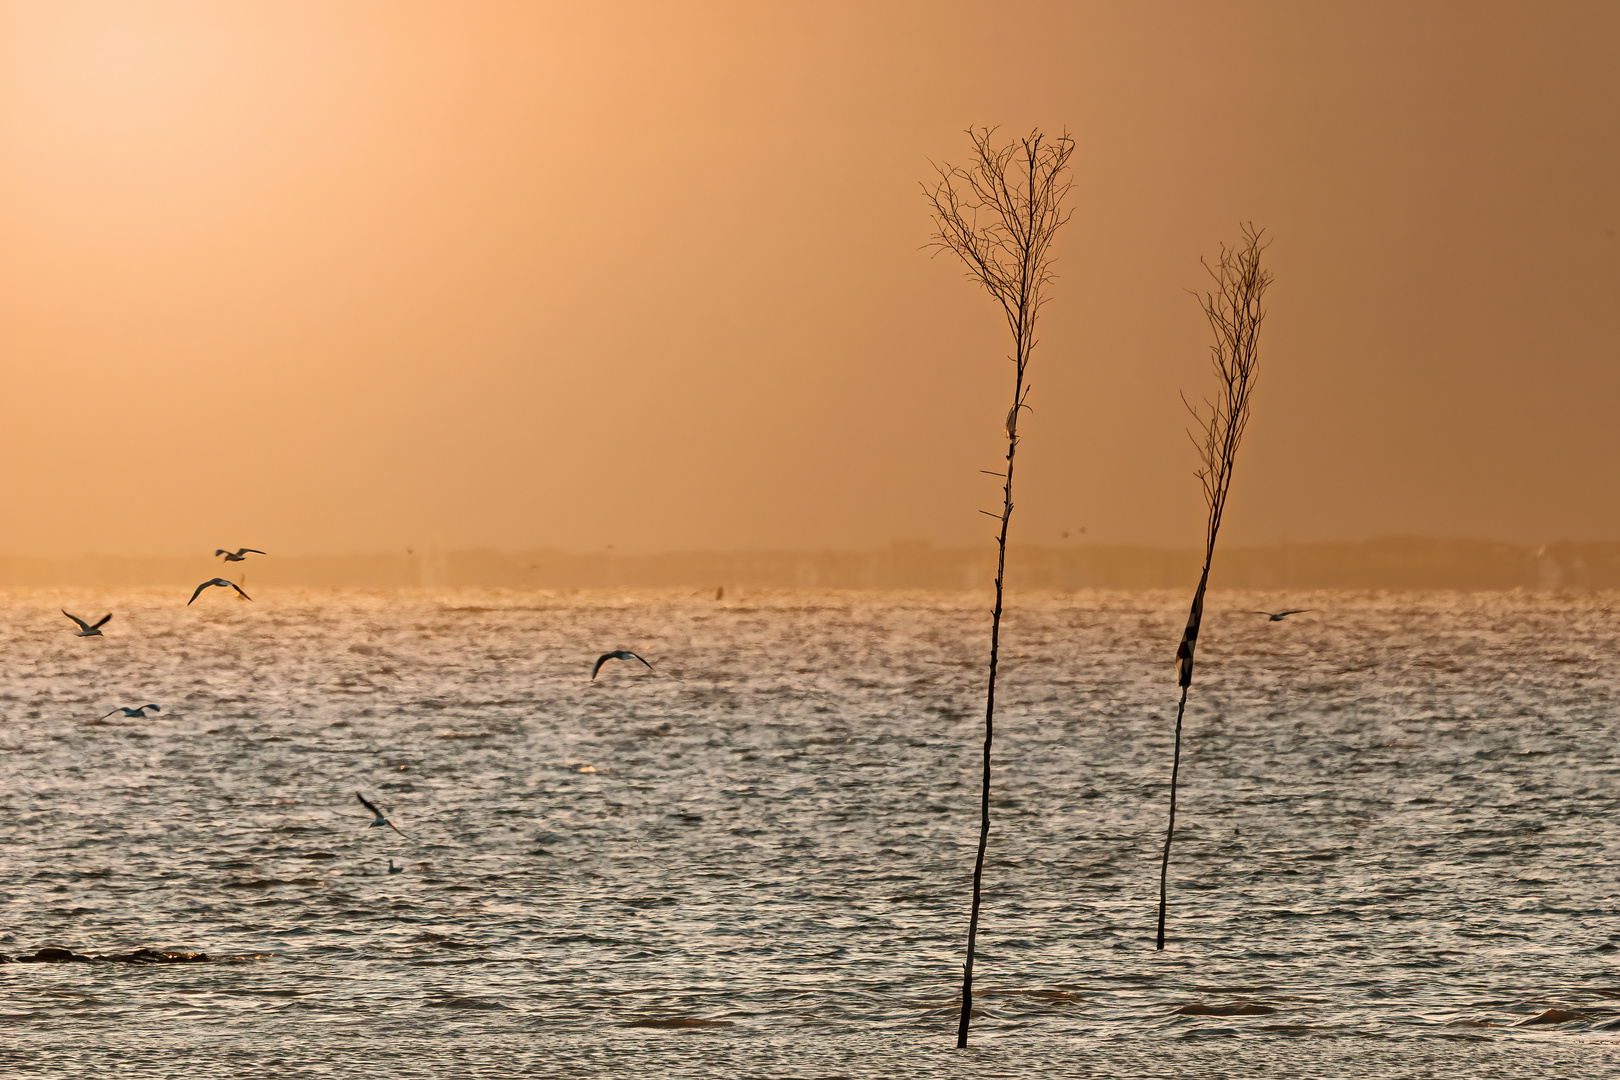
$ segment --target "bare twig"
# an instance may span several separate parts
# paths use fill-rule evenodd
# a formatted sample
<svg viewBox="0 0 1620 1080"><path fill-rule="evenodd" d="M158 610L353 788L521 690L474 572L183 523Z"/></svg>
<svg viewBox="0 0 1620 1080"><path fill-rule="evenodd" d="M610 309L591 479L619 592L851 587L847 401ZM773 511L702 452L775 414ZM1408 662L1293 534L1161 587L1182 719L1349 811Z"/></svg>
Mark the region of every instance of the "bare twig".
<svg viewBox="0 0 1620 1080"><path fill-rule="evenodd" d="M993 143L994 127L967 131L973 146L973 161L966 167L936 165L937 181L924 187L936 230L930 246L960 257L968 274L1000 305L1015 346L1011 359L1015 366L1013 393L1005 423L1007 442L1004 499L1000 520L982 762L981 819L975 863L957 1045L966 1047L972 1008L972 980L983 871L990 827L991 755L1008 526L1013 508L1012 482L1019 416L1028 406L1026 375L1037 317L1045 301L1044 289L1053 280L1051 243L1069 215L1062 205L1071 183L1067 169L1075 142L1066 132L1049 143L1039 131L1002 147Z"/></svg>
<svg viewBox="0 0 1620 1080"><path fill-rule="evenodd" d="M1196 472L1208 510L1203 568L1176 655L1181 692L1175 727L1169 815L1162 860L1156 948L1164 949L1168 867L1174 832L1183 716L1192 679L1193 662L1216 539L1226 505L1237 450L1249 419L1249 404L1256 377L1258 354L1258 334L1264 319L1263 295L1273 276L1261 268L1260 258L1270 241L1263 241L1263 232L1249 223L1242 227L1242 245L1230 249L1223 243L1215 265L1203 261L1214 287L1199 298L1215 338L1210 351L1218 386L1216 397L1205 400L1203 410L1184 400L1202 437L1187 432L1200 453L1201 466Z"/></svg>

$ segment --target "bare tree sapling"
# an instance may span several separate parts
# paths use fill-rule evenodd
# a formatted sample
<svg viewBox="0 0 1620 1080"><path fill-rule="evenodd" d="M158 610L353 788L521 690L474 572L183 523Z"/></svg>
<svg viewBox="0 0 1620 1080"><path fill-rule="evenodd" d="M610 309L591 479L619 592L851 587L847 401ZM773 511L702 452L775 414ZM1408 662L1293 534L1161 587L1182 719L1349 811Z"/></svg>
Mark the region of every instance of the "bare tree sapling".
<svg viewBox="0 0 1620 1080"><path fill-rule="evenodd" d="M1003 478L1001 512L980 511L999 520L998 546L982 759L981 813L962 986L957 1046L966 1047L972 1008L972 980L984 865L990 826L991 762L999 640L1008 531L1012 509L1013 473L1019 417L1028 406L1027 368L1036 339L1035 330L1046 287L1053 279L1051 246L1056 233L1069 217L1062 204L1071 184L1067 169L1075 142L1066 132L1050 142L1038 131L1003 146L994 142L994 128L967 131L972 143L971 163L961 167L936 165L936 180L923 186L936 227L930 247L956 255L965 265L968 277L983 287L1000 307L1012 338L1013 386L1005 424L1007 444L1004 470L988 473Z"/></svg>
<svg viewBox="0 0 1620 1080"><path fill-rule="evenodd" d="M1200 408L1187 404L1199 430L1187 432L1201 455L1197 472L1207 509L1206 539L1203 566L1182 639L1176 653L1180 694L1175 727L1168 822L1161 865L1156 949L1164 949L1169 858L1174 834L1183 718L1192 679L1194 657L1216 539L1226 505L1237 451L1249 419L1250 399L1256 377L1259 331L1264 318L1263 295L1273 276L1261 268L1261 256L1270 241L1263 241L1263 232L1250 224L1243 226L1241 243L1232 249L1223 244L1215 264L1204 263L1214 286L1199 299L1216 341L1211 346L1212 364L1218 385L1216 394Z"/></svg>

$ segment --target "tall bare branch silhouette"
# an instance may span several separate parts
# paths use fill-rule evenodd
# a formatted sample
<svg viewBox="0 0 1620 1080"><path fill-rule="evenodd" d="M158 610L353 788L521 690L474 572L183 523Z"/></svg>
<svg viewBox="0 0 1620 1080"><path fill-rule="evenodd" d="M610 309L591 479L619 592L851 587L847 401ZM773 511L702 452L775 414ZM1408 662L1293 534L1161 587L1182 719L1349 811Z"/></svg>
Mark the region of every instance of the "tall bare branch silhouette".
<svg viewBox="0 0 1620 1080"><path fill-rule="evenodd" d="M1007 443L1005 472L991 473L1004 479L1001 513L982 512L1000 521L983 747L980 833L974 871L957 1046L966 1047L972 1010L972 981L984 864L990 828L991 754L1008 529L1013 507L1013 473L1020 415L1028 406L1027 366L1034 346L1037 317L1045 301L1044 288L1053 280L1051 246L1057 231L1069 218L1062 205L1071 185L1067 170L1075 142L1066 132L1050 142L1038 131L1004 146L994 143L994 127L967 131L972 143L972 163L962 167L936 165L936 181L923 185L936 229L930 247L956 255L965 265L968 277L981 285L1000 306L1013 340L1014 385L1005 424Z"/></svg>
<svg viewBox="0 0 1620 1080"><path fill-rule="evenodd" d="M1261 255L1269 244L1251 223L1243 226L1241 244L1230 249L1223 243L1215 264L1204 262L1214 287L1199 298L1216 341L1211 345L1212 364L1218 385L1217 394L1199 407L1188 404L1199 432L1187 432L1202 457L1198 476L1208 512L1203 566L1183 635L1176 654L1181 691L1175 726L1169 812L1161 869L1156 949L1164 949L1168 869L1175 824L1183 717L1192 680L1194 656L1216 539L1226 506L1237 451L1248 422L1250 398L1256 378L1259 331L1264 318L1263 297L1273 275L1261 268Z"/></svg>

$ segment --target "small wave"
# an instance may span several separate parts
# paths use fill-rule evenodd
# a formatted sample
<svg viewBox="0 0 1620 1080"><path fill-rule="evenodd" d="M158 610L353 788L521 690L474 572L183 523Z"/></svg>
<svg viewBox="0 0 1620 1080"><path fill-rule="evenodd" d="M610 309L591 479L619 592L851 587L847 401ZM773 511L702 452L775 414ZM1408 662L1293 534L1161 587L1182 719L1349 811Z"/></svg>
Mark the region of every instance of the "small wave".
<svg viewBox="0 0 1620 1080"><path fill-rule="evenodd" d="M511 1011L511 1006L488 999L469 996L452 996L422 1003L420 1007L476 1011Z"/></svg>
<svg viewBox="0 0 1620 1080"><path fill-rule="evenodd" d="M1561 1024L1576 1021L1587 1021L1593 1019L1595 1014L1591 1012L1558 1008L1550 1008L1535 1016L1524 1020L1515 1025L1521 1027L1527 1026Z"/></svg>
<svg viewBox="0 0 1620 1080"><path fill-rule="evenodd" d="M1190 1003L1175 1010L1171 1015L1192 1016L1253 1016L1274 1014L1278 1011L1273 1007L1247 1002L1219 1005L1211 1005L1199 1003Z"/></svg>

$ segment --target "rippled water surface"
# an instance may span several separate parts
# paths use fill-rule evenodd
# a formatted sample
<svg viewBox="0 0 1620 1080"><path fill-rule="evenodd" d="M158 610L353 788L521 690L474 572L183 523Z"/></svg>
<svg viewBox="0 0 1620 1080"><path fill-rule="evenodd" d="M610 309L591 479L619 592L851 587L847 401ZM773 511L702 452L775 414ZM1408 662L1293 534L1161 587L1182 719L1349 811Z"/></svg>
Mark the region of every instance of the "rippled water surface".
<svg viewBox="0 0 1620 1080"><path fill-rule="evenodd" d="M770 594L433 592L378 595L268 592L250 604L211 590L194 604L161 593L5 594L0 685L0 952L122 953L142 946L273 957L197 965L15 964L0 965L0 1066L9 1074L483 1076L1602 1076L1620 1072L1620 951L1616 721L1620 599L1610 595L1213 595L1188 715L1169 950L1150 947L1176 690L1171 659L1188 598L1178 592L1016 596L1006 624L992 838L972 1049L952 1049L977 809L986 598L920 594ZM104 639L74 637L58 607L92 618L114 610ZM409 839L367 825L356 790L385 807ZM588 682L596 653L632 647L658 667L611 662ZM1275 625L1243 610L1280 603L1316 610ZM1178 1015L1185 1005L1263 1007L1249 1015ZM149 701L164 708L144 721L98 715Z"/></svg>

